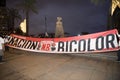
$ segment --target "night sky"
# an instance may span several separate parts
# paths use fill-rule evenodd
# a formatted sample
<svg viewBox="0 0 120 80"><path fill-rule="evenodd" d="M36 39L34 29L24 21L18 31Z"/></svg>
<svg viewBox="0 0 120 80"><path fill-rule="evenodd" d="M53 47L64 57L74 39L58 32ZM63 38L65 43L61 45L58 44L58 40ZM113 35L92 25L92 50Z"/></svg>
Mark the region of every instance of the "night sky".
<svg viewBox="0 0 120 80"><path fill-rule="evenodd" d="M37 0L36 6L38 11L38 14L32 13L31 11L30 16L30 29L29 27L30 34L37 34L45 32L45 15L47 19L47 29L48 33L51 32L55 32L56 22L56 18L57 16L61 16L63 19L63 21L64 31L70 33L72 35L76 35L82 32L85 32L94 33L106 30L107 26L107 22L109 9L109 0L106 0L106 2L102 4L96 5L92 3L91 4L91 0ZM18 3L23 0L6 0L7 2L7 7L11 8L15 8ZM21 11L20 14L21 14L23 19L24 19L24 16ZM15 25L18 26L18 25L19 24Z"/></svg>

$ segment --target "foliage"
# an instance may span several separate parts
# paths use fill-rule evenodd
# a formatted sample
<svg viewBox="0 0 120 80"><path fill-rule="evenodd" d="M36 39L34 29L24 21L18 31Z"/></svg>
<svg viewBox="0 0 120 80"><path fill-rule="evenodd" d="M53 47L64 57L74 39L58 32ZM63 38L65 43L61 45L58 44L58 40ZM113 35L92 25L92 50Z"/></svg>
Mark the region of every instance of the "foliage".
<svg viewBox="0 0 120 80"><path fill-rule="evenodd" d="M95 5L102 4L107 0L91 0L91 2L95 4Z"/></svg>
<svg viewBox="0 0 120 80"><path fill-rule="evenodd" d="M37 13L37 8L35 7L36 1L37 0L22 0L22 2L18 4L17 5L18 8L22 10L24 11L22 12L30 11L36 13Z"/></svg>
<svg viewBox="0 0 120 80"><path fill-rule="evenodd" d="M9 13L10 17L11 17L17 20L17 21L22 19L20 14L19 13L17 9L11 8L10 10L9 8Z"/></svg>
<svg viewBox="0 0 120 80"><path fill-rule="evenodd" d="M14 28L15 20L17 20L17 21L21 19L21 15L19 13L17 9L11 8L10 9L5 7L0 7L0 32L3 33L7 34L13 32Z"/></svg>

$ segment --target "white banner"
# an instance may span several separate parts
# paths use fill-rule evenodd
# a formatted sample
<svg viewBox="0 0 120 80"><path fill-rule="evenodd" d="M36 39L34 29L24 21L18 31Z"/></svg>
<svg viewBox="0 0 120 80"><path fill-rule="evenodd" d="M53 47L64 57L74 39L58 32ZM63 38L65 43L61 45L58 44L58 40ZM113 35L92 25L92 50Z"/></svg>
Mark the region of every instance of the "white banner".
<svg viewBox="0 0 120 80"><path fill-rule="evenodd" d="M38 52L53 53L85 53L102 52L111 51L115 51L119 49L118 44L119 41L117 39L118 35L117 37L117 30L115 29L113 30L112 30L96 33L87 35L79 36L70 37L64 38L36 38L20 36L13 34L10 35L8 39L8 46L14 48L30 51Z"/></svg>

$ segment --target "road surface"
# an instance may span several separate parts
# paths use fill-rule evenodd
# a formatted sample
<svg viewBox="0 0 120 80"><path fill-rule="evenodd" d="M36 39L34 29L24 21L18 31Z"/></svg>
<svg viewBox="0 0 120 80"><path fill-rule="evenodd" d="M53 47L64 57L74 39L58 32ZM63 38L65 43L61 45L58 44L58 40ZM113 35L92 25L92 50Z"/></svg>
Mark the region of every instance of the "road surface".
<svg viewBox="0 0 120 80"><path fill-rule="evenodd" d="M5 58L4 56L5 63L1 64L0 65L0 80L120 80L120 63L118 62L116 62L115 52L113 52L114 57L108 56L101 56L97 55L97 57L93 56L90 55L86 56L88 54L82 55L84 54L53 54L47 53L49 54L30 52L13 49L9 49L11 50L5 52ZM105 54L107 55L111 54L109 53ZM103 52L102 54L104 54Z"/></svg>

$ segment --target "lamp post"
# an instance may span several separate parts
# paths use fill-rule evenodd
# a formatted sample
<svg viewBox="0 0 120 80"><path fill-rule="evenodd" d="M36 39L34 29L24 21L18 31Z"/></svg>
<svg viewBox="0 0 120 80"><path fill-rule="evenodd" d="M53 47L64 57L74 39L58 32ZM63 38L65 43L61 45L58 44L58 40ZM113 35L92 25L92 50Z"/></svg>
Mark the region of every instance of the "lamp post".
<svg viewBox="0 0 120 80"><path fill-rule="evenodd" d="M47 17L45 15L45 37L48 37L49 36L47 32L47 24L46 20L47 22Z"/></svg>

